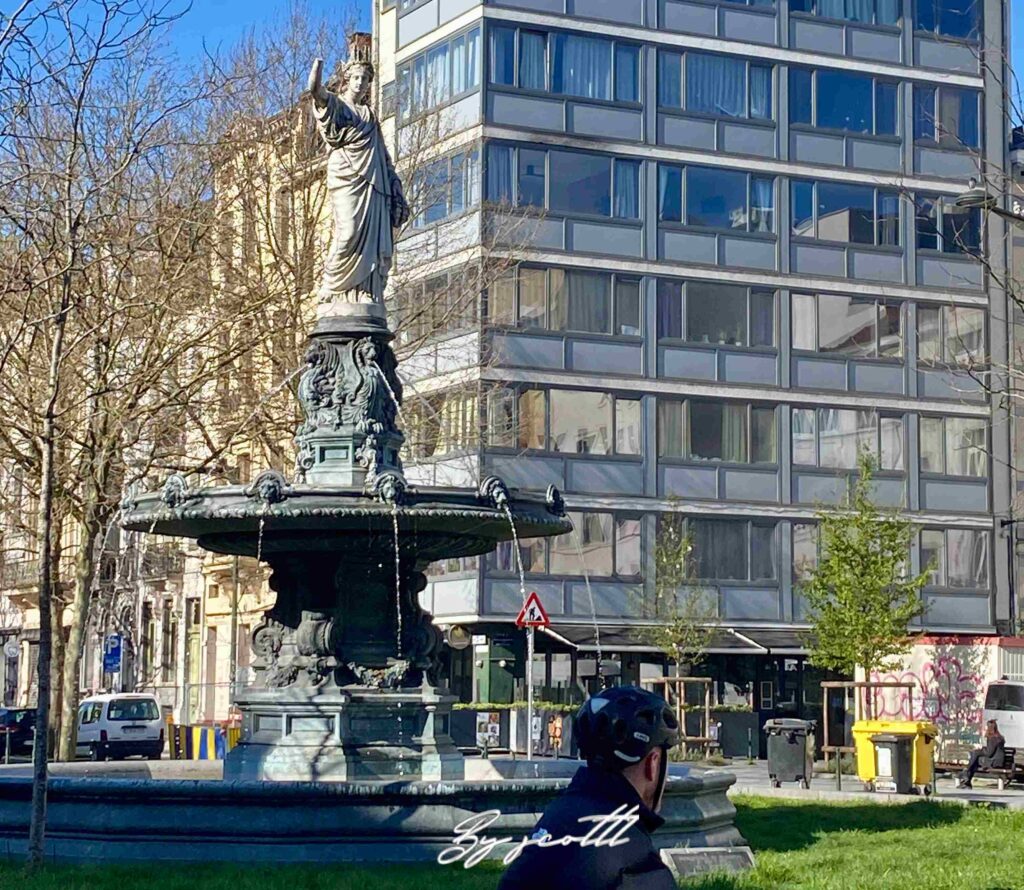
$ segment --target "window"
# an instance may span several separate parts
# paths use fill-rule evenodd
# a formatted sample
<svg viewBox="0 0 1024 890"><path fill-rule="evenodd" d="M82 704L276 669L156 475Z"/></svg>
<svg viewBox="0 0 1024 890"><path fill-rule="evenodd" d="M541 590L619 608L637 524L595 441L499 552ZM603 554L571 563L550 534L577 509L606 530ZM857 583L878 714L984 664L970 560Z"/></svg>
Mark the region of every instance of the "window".
<svg viewBox="0 0 1024 890"><path fill-rule="evenodd" d="M888 246L900 246L899 197L897 192L865 186L795 180L791 184L793 235L836 242Z"/></svg>
<svg viewBox="0 0 1024 890"><path fill-rule="evenodd" d="M404 344L415 344L421 340L440 337L475 326L478 318L478 294L475 276L466 271L440 274L425 280L411 282L394 294L391 304L399 341Z"/></svg>
<svg viewBox="0 0 1024 890"><path fill-rule="evenodd" d="M657 285L658 313L658 339L682 339L691 342L720 344L744 347L773 347L775 342L775 292L757 288L692 281L685 282L659 278Z"/></svg>
<svg viewBox="0 0 1024 890"><path fill-rule="evenodd" d="M882 470L902 472L905 468L905 443L903 417L881 416L873 410L828 408L793 408L791 422L793 464L834 469L856 469L859 452L866 450L873 456Z"/></svg>
<svg viewBox="0 0 1024 890"><path fill-rule="evenodd" d="M769 233L774 231L774 180L736 171L695 166L681 168L659 163L659 220L720 229Z"/></svg>
<svg viewBox="0 0 1024 890"><path fill-rule="evenodd" d="M917 0L915 12L915 30L931 32L944 36L974 40L979 39L981 27L981 7L977 0Z"/></svg>
<svg viewBox="0 0 1024 890"><path fill-rule="evenodd" d="M399 120L404 122L478 88L480 79L480 28L474 29L431 48L409 60L398 68ZM384 99L382 93L382 116L386 117ZM492 75L496 58L492 51Z"/></svg>
<svg viewBox="0 0 1024 890"><path fill-rule="evenodd" d="M397 109L396 96L396 84L394 80L381 86L380 100L381 118L385 119L396 114Z"/></svg>
<svg viewBox="0 0 1024 890"><path fill-rule="evenodd" d="M823 69L819 70L790 68L790 121L822 128L858 133L893 136L897 133L898 107L898 84L850 72Z"/></svg>
<svg viewBox="0 0 1024 890"><path fill-rule="evenodd" d="M474 150L437 160L427 165L413 176L410 192L413 206L419 210L412 222L413 228L421 228L442 221L479 205L479 186L480 176L478 151Z"/></svg>
<svg viewBox="0 0 1024 890"><path fill-rule="evenodd" d="M818 564L819 556L819 530L817 525L808 523L792 523L792 578L796 583L809 581Z"/></svg>
<svg viewBox="0 0 1024 890"><path fill-rule="evenodd" d="M772 120L772 66L754 64L738 58L693 52L684 54L662 51L659 55L659 74L658 97L659 106L719 116Z"/></svg>
<svg viewBox="0 0 1024 890"><path fill-rule="evenodd" d="M679 458L691 461L723 461L739 463L760 463L773 464L777 462L775 408L744 403L715 402L695 400L677 401L659 399L657 411L658 435L658 456L664 458Z"/></svg>
<svg viewBox="0 0 1024 890"><path fill-rule="evenodd" d="M919 305L917 311L918 347L918 360L923 363L942 363L953 365L970 366L986 360L985 326L985 313L984 309L955 306L933 306Z"/></svg>
<svg viewBox="0 0 1024 890"><path fill-rule="evenodd" d="M592 215L625 219L639 219L640 162L575 151L531 149L491 143L488 147L487 164L487 199L492 202L546 208L553 212L569 215Z"/></svg>
<svg viewBox="0 0 1024 890"><path fill-rule="evenodd" d="M641 517L636 514L599 512L569 512L576 531L550 539L533 539L520 542L520 550L525 573L582 576L584 571L591 577L615 577L637 579L641 569ZM497 571L513 573L518 571L512 542L504 542L489 558L489 565Z"/></svg>
<svg viewBox="0 0 1024 890"><path fill-rule="evenodd" d="M791 0L791 11L805 13L827 18L879 25L897 25L900 18L900 0Z"/></svg>
<svg viewBox="0 0 1024 890"><path fill-rule="evenodd" d="M520 266L510 270L489 288L488 315L490 323L522 327L577 332L638 336L640 332L640 279L632 277L605 273Z"/></svg>
<svg viewBox="0 0 1024 890"><path fill-rule="evenodd" d="M778 578L777 559L776 528L774 524L738 520L696 519L685 519L686 534L692 543L695 581L734 581L757 582L774 581ZM661 516L659 522L678 522L676 515Z"/></svg>
<svg viewBox="0 0 1024 890"><path fill-rule="evenodd" d="M903 353L903 317L902 304L870 298L860 298L832 295L792 294L792 345L795 350L804 350L843 355L856 358L900 358Z"/></svg>
<svg viewBox="0 0 1024 890"><path fill-rule="evenodd" d="M407 402L402 411L407 421L405 430L406 438L405 448L413 457L421 459L459 452L475 446L479 442L478 427L478 403L476 395L464 392L453 391L419 398L413 402Z"/></svg>
<svg viewBox="0 0 1024 890"><path fill-rule="evenodd" d="M939 530L925 529L920 532L921 568L931 570L928 586L963 589L968 588L989 588L989 537L987 532L978 530L952 529Z"/></svg>
<svg viewBox="0 0 1024 890"><path fill-rule="evenodd" d="M945 253L958 253L979 254L981 241L981 210L976 207L965 208L956 206L953 199L930 197L919 195L915 197L915 224L917 247L924 250L939 250Z"/></svg>
<svg viewBox="0 0 1024 890"><path fill-rule="evenodd" d="M489 76L493 84L597 100L625 102L637 102L639 98L640 49L637 45L596 37L559 32L550 33L504 26L495 26L490 29L491 62Z"/></svg>
<svg viewBox="0 0 1024 890"><path fill-rule="evenodd" d="M156 701L152 699L114 699L108 704L108 720L113 721L149 721L158 720L160 716Z"/></svg>
<svg viewBox="0 0 1024 890"><path fill-rule="evenodd" d="M914 85L914 139L935 142L946 148L978 149L979 145L979 108L981 95L978 91L947 86L929 87Z"/></svg>
<svg viewBox="0 0 1024 890"><path fill-rule="evenodd" d="M921 416L920 421L920 467L922 472L956 476L987 477L987 424L985 418L969 418Z"/></svg>
<svg viewBox="0 0 1024 890"><path fill-rule="evenodd" d="M478 571L479 565L479 556L474 556L460 557L436 561L429 564L425 571L428 578L436 578L456 574L474 573ZM526 553L528 541L522 541L524 568L529 572ZM505 554L510 560L514 558L510 547ZM513 571L518 568L510 561L508 571Z"/></svg>
<svg viewBox="0 0 1024 890"><path fill-rule="evenodd" d="M622 455L640 455L642 446L642 414L639 399L622 398L603 392L572 390L520 390L499 389L488 395L488 439L490 447L542 450L573 454Z"/></svg>

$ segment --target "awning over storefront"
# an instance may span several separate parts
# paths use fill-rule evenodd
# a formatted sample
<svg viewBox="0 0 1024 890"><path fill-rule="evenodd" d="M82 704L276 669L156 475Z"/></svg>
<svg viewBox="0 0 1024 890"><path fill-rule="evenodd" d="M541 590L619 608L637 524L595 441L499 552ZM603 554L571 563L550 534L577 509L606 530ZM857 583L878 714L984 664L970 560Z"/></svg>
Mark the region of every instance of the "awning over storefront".
<svg viewBox="0 0 1024 890"><path fill-rule="evenodd" d="M593 626L557 624L541 629L550 639L581 652L594 652L599 648L604 652L624 652L655 653L660 651L658 647L645 638L642 629L632 626L613 625L599 626L596 633ZM802 655L807 653L799 630L782 628L731 628L723 627L715 630L707 650L708 654Z"/></svg>

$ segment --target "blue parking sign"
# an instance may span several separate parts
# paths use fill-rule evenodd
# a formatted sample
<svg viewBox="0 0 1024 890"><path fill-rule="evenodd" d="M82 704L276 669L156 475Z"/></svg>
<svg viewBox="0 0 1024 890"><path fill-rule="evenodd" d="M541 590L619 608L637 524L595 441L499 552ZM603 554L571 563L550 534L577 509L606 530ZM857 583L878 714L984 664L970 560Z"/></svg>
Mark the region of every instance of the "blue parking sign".
<svg viewBox="0 0 1024 890"><path fill-rule="evenodd" d="M122 652L122 636L119 634L111 634L106 636L104 646L103 669L104 673L116 673L121 670Z"/></svg>

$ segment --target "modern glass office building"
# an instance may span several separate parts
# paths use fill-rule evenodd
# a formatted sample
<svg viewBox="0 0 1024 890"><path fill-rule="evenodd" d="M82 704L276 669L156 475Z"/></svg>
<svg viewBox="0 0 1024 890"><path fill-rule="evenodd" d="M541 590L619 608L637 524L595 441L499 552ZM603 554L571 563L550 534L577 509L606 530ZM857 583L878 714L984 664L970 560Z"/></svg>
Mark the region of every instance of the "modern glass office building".
<svg viewBox="0 0 1024 890"><path fill-rule="evenodd" d="M816 560L815 511L842 498L862 448L877 458L876 497L920 523L911 566L934 564L922 626L931 632L977 635L1005 632L1012 614L1006 535L999 522L1010 510L1010 431L1003 408L985 387L1007 362L1007 298L995 282L1007 259L1004 223L953 203L970 178L1006 170L1010 128L1004 102L1009 7L998 0L564 0L399 0L374 15L383 113L401 133L430 114L443 114L448 130L427 176L447 176L448 194L424 209L400 247L403 267L431 269L422 287L436 289L475 256L472 246L489 234L513 264L403 370L419 393L432 392L437 432L410 476L466 484L493 471L518 487L562 489L576 526L590 579L588 590L572 538L523 547L528 589L538 591L554 623L539 639L536 676L546 698L593 679L598 648L607 674L632 681L661 664L635 626L651 619L654 540L667 513L685 516L701 585L716 594L721 623L708 664L725 696L746 696L762 714L803 711L800 577ZM438 566L424 595L439 624L467 626L475 644L453 657L453 682L466 699L509 700L521 682L523 651L512 621L522 601L510 548L487 558ZM487 427L484 442L461 435L479 420ZM443 253L458 244L447 269Z"/></svg>

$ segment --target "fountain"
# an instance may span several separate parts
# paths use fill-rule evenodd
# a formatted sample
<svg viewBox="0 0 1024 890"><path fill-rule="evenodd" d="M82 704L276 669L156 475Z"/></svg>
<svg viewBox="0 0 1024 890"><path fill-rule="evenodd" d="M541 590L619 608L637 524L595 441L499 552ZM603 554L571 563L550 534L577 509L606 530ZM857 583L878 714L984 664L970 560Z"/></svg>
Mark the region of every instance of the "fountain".
<svg viewBox="0 0 1024 890"><path fill-rule="evenodd" d="M194 488L180 475L171 475L159 491L125 496L120 523L129 530L193 539L208 552L257 558L268 565L276 602L252 633L254 683L235 697L243 718L242 739L224 761L223 780L56 778L50 785L49 849L69 858L133 858L273 860L432 860L451 842L460 821L491 809L500 814L486 834L522 836L579 765L572 761L465 760L448 735L452 696L440 673L441 634L419 602L430 561L488 553L501 542L571 532L561 495L552 485L545 494L511 491L494 475L472 490L410 486L399 455L404 439L399 423L402 388L383 305L383 289L391 259L391 226L403 222L404 199L373 116L359 103L368 83L366 63L350 63L345 97L323 91L318 61L309 84L322 132L332 150L327 173L336 228L298 394L304 418L296 433L297 460L293 479L268 469L248 485ZM714 770L671 778L666 789L662 845L705 846L741 844L725 794L733 776ZM27 818L28 782L0 778L0 854L20 852ZM344 176L355 156L366 179Z"/></svg>

